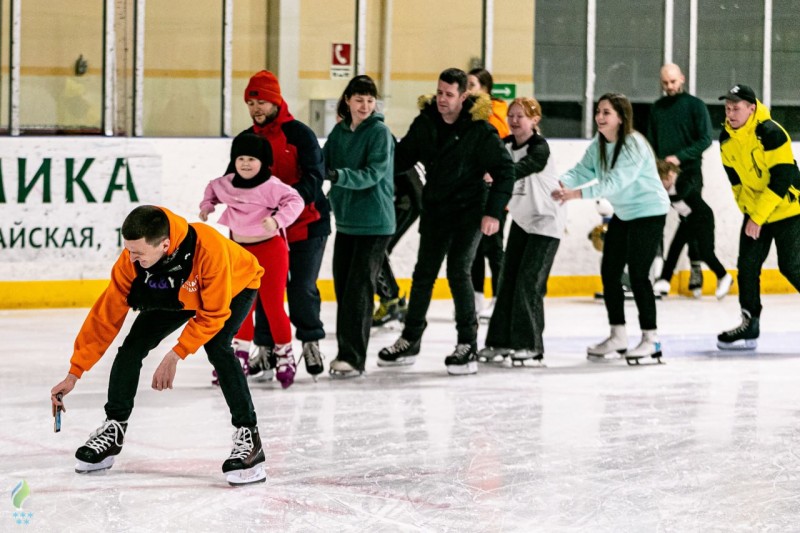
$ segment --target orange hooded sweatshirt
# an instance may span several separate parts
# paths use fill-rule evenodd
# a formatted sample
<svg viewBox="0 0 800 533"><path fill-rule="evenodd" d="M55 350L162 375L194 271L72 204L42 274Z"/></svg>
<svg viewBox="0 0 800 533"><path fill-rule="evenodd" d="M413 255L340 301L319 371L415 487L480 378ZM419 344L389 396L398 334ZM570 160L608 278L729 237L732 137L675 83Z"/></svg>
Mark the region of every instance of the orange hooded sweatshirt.
<svg viewBox="0 0 800 533"><path fill-rule="evenodd" d="M500 138L503 139L509 135L510 135L510 129L507 122L508 104L503 100L495 98L491 98L492 109L492 113L489 117L488 121L497 129Z"/></svg>
<svg viewBox="0 0 800 533"><path fill-rule="evenodd" d="M192 269L188 278L179 291L179 299L184 305L184 310L193 310L197 312L186 324L173 349L182 359L195 352L219 332L231 314L230 300L245 288L258 289L264 270L253 255L206 224L192 223L197 235L196 251ZM99 361L118 334L129 310L127 299L136 271L128 250L124 249L113 266L109 285L92 307L75 341L71 364L70 373L79 377ZM187 234L189 223L165 208L160 207L168 216L170 227L170 244L167 254L172 254Z"/></svg>

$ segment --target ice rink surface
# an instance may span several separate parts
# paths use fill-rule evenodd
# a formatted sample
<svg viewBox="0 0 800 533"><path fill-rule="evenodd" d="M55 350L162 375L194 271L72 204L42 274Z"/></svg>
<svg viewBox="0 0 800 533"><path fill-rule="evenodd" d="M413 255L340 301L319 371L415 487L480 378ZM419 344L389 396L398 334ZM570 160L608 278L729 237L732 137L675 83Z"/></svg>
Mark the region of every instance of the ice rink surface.
<svg viewBox="0 0 800 533"><path fill-rule="evenodd" d="M267 457L267 482L242 488L228 487L219 467L230 451L232 429L222 394L210 386L211 368L202 351L179 364L175 390L159 392L149 389L152 374L170 344L165 342L147 358L123 451L107 474L74 474L74 452L103 421L107 381L115 348L81 380L67 399L62 432L54 434L48 392L67 372L72 343L87 309L0 311L0 467L6 499L0 505L0 531L96 532L394 531L638 531L797 531L800 521L800 295L765 296L759 350L754 354L720 353L715 346L715 334L739 323L737 298L692 300L673 296L657 304L665 364L629 368L623 361L596 364L585 360L585 346L608 334L603 304L587 299L547 299L546 368L481 367L477 376L449 377L442 362L456 341L450 301L433 303L421 354L415 366L402 370L377 368L376 351L394 341L400 330L396 323L373 331L365 377L341 382L324 376L315 384L301 366L296 384L284 392L276 382L251 386ZM328 362L335 356L335 304L323 304L328 337L320 344ZM24 479L31 493L16 510L11 491ZM635 309L631 302L627 308L631 344L639 340Z"/></svg>

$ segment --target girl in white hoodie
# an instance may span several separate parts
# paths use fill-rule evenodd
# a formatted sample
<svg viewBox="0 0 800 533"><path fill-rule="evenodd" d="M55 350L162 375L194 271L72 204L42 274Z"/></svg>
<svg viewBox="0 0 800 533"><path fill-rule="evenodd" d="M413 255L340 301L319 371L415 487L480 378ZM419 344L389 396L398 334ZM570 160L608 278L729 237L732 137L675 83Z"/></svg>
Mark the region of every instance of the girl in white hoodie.
<svg viewBox="0 0 800 533"><path fill-rule="evenodd" d="M551 191L558 186L559 175L551 158L548 143L537 129L542 116L540 104L533 98L516 98L509 107L508 118L511 134L503 140L515 163L515 184L508 209L512 219L495 307L489 325L485 348L478 353L479 361L495 362L509 356L514 364L522 365L527 360L541 362L543 358L544 300L549 275L565 226L566 212L564 207L551 198Z"/></svg>

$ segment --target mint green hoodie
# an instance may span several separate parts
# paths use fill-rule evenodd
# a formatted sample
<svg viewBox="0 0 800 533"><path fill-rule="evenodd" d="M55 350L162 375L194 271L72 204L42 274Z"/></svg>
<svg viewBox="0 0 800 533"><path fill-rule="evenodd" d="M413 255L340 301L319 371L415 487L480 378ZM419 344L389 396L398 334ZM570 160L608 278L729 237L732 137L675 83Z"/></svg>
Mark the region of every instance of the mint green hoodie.
<svg viewBox="0 0 800 533"><path fill-rule="evenodd" d="M326 167L337 171L338 179L331 187L329 198L334 213L337 231L348 235L393 235L395 231L394 190L394 139L381 114L373 113L352 132L350 122L342 121L333 128L323 148Z"/></svg>
<svg viewBox="0 0 800 533"><path fill-rule="evenodd" d="M593 138L582 159L578 164L559 178L562 184L568 188L574 189L588 183L594 183L582 189L583 199L605 197L614 209L614 214L622 221L667 214L670 204L669 197L659 178L654 154L646 139L637 131L626 137L625 145L620 152L614 168L603 170L600 162L598 134ZM607 143L606 148L607 162L611 163L615 143Z"/></svg>

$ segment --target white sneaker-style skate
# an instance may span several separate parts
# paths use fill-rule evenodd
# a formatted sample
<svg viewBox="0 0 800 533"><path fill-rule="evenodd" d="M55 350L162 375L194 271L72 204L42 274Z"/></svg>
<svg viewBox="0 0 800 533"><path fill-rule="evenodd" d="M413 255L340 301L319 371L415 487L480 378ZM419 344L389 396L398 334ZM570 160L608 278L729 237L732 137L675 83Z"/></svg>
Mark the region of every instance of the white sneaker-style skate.
<svg viewBox="0 0 800 533"><path fill-rule="evenodd" d="M606 360L606 356L615 352L623 354L627 351L628 345L628 338L625 324L621 325L610 325L610 336L601 342L587 348L587 359L594 361L601 361Z"/></svg>
<svg viewBox="0 0 800 533"><path fill-rule="evenodd" d="M511 356L512 366L517 367L528 366L545 368L543 361L543 354L531 350L523 349L518 350L514 350Z"/></svg>
<svg viewBox="0 0 800 533"><path fill-rule="evenodd" d="M657 295L665 296L669 294L671 287L670 281L663 279L658 279L653 285L653 292Z"/></svg>
<svg viewBox="0 0 800 533"><path fill-rule="evenodd" d="M655 363L662 364L661 357L662 357L661 346L656 330L643 330L641 341L635 348L628 350L625 356L626 362L630 365L636 365L641 364L642 360L649 358Z"/></svg>
<svg viewBox="0 0 800 533"><path fill-rule="evenodd" d="M729 292L731 288L733 281L731 274L727 274L719 279L717 283L717 287L715 293L716 299L720 300L726 296Z"/></svg>

